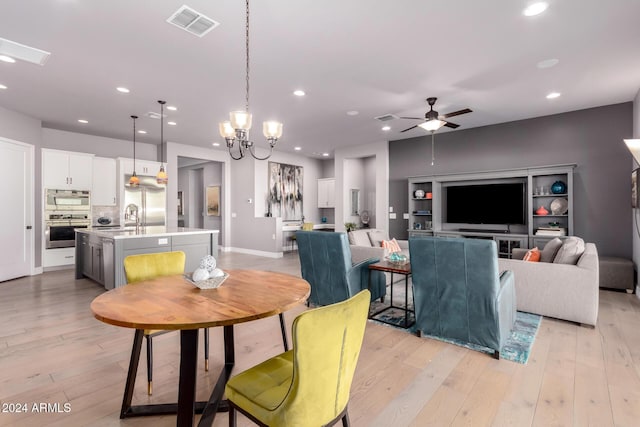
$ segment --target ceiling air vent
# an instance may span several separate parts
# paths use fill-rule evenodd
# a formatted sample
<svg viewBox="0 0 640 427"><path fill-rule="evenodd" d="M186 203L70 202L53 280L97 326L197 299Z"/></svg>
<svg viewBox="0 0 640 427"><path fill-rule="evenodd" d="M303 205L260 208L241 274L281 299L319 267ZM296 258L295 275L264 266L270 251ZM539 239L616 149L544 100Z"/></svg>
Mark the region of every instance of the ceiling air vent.
<svg viewBox="0 0 640 427"><path fill-rule="evenodd" d="M374 118L382 122L385 122L397 119L399 118L398 116L391 114L387 114L380 116Z"/></svg>
<svg viewBox="0 0 640 427"><path fill-rule="evenodd" d="M199 37L203 37L207 33L219 25L219 23L187 6L183 4L169 19L168 17L167 22L176 26L186 31Z"/></svg>
<svg viewBox="0 0 640 427"><path fill-rule="evenodd" d="M6 39L0 38L0 55L5 55L17 59L33 63L39 65L44 65L51 53L49 52L28 46Z"/></svg>

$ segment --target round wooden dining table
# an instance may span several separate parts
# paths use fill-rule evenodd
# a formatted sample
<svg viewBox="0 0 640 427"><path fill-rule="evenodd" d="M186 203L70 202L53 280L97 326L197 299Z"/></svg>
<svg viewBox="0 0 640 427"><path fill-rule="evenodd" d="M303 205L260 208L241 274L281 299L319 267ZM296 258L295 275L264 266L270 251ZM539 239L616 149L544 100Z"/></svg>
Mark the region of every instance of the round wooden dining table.
<svg viewBox="0 0 640 427"><path fill-rule="evenodd" d="M120 418L146 415L177 414L177 426L192 426L195 412L203 412L199 425L211 425L218 410L226 410L225 404L221 404L225 386L235 363L233 325L280 314L307 300L310 293L310 285L304 279L283 273L251 270L225 270L230 275L217 289L199 289L181 275L168 276L127 285L109 291L95 298L91 304L91 309L97 319L108 324L136 329ZM131 402L142 344L144 329L169 330L179 330L181 335L179 386L178 403L131 406ZM224 327L225 364L208 402L195 402L197 363L198 329L219 326Z"/></svg>

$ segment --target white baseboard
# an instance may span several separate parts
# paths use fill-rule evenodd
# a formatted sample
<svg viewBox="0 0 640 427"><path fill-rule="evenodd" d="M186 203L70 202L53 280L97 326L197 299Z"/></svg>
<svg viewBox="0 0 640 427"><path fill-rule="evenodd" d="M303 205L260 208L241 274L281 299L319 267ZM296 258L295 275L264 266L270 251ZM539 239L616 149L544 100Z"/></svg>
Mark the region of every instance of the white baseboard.
<svg viewBox="0 0 640 427"><path fill-rule="evenodd" d="M283 258L283 252L268 252L242 248L237 248L231 247L229 248L225 248L225 252L234 252L246 254L259 256L271 258Z"/></svg>
<svg viewBox="0 0 640 427"><path fill-rule="evenodd" d="M32 269L31 275L39 275L43 273L43 267L36 267Z"/></svg>

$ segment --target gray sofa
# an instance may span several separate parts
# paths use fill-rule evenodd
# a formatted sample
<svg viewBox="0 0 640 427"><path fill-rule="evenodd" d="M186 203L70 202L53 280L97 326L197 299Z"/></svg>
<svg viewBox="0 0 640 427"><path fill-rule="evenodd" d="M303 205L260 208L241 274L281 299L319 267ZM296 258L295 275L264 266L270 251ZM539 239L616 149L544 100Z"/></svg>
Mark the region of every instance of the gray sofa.
<svg viewBox="0 0 640 427"><path fill-rule="evenodd" d="M348 236L353 262L359 262L371 258L377 258L383 261L388 254L388 251L380 245L381 240L390 240L386 230L370 228L365 228L348 232ZM409 246L407 240L396 240L402 250L401 253L409 258Z"/></svg>
<svg viewBox="0 0 640 427"><path fill-rule="evenodd" d="M586 243L584 251L579 257L575 265L565 264L554 262L531 262L518 259L498 259L500 271L510 270L514 272L518 310L575 322L586 325L595 326L598 314L599 294L599 264L596 246L592 243ZM514 257L522 257L526 251L516 251Z"/></svg>

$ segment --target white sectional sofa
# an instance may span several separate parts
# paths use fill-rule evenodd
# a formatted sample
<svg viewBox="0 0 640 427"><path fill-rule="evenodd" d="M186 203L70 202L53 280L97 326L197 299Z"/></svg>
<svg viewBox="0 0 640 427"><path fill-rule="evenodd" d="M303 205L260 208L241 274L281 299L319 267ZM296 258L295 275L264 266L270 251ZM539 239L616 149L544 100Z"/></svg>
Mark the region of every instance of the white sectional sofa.
<svg viewBox="0 0 640 427"><path fill-rule="evenodd" d="M509 270L513 271L515 279L517 310L575 322L585 325L595 326L597 321L599 300L599 264L596 246L592 243L585 243L584 251L579 257L575 265L565 264L554 262L532 262L515 259L498 259L500 271ZM524 255L525 250L519 254Z"/></svg>

